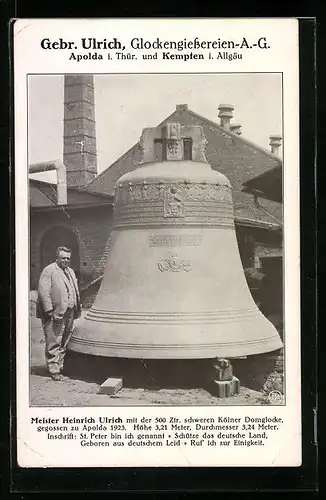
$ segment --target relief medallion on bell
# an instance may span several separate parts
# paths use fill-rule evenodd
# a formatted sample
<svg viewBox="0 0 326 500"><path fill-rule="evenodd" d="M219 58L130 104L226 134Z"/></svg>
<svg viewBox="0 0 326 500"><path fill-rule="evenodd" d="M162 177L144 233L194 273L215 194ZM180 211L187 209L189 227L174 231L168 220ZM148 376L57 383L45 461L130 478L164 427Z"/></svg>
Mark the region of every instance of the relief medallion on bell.
<svg viewBox="0 0 326 500"><path fill-rule="evenodd" d="M173 272L178 272L183 271L188 272L192 270L192 265L190 261L182 259L176 255L172 255L166 258L162 258L158 263L158 267L161 272L166 272L164 271Z"/></svg>

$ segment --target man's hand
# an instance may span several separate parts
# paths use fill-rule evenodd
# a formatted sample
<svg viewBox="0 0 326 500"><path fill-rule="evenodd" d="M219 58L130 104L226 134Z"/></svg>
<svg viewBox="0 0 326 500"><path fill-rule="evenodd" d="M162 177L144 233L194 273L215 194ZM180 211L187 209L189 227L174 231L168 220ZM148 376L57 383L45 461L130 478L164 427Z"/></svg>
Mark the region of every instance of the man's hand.
<svg viewBox="0 0 326 500"><path fill-rule="evenodd" d="M54 314L53 310L50 310L45 312L45 316L50 319L52 319Z"/></svg>

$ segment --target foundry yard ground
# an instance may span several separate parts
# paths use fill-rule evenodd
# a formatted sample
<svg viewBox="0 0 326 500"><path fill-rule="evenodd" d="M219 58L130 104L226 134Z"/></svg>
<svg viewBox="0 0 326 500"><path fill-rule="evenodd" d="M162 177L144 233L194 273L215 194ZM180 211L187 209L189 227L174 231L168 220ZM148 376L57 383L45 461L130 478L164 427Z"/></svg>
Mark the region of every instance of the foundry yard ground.
<svg viewBox="0 0 326 500"><path fill-rule="evenodd" d="M204 389L194 388L162 388L157 389L124 387L114 396L99 394L100 384L97 380L91 381L82 380L76 376L65 377L63 381L53 381L49 376L46 369L44 354L44 338L40 320L32 315L30 332L31 336L30 348L31 364L30 387L30 405L35 406L88 406L163 405L244 405L254 405L269 404L265 394L241 386L240 394L230 398L220 399L214 397Z"/></svg>

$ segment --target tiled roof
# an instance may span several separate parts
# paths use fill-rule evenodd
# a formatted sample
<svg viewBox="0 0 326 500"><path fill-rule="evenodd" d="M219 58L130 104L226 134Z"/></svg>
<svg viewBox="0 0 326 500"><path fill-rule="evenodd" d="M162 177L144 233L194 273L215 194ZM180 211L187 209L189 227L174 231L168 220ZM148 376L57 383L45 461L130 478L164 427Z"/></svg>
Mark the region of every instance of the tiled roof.
<svg viewBox="0 0 326 500"><path fill-rule="evenodd" d="M206 158L212 168L226 175L230 181L233 188L233 198L236 217L274 224L282 221L282 208L279 204L269 200L260 201L266 210L260 210L254 203L252 195L242 191L244 182L257 176L274 167L283 165L281 160L269 151L230 131L225 129L216 123L184 107L180 107L157 126L163 125L168 122L173 121L188 125L201 125L207 140ZM84 188L90 193L113 194L115 184L120 176L138 167L141 159L141 154L138 142Z"/></svg>
<svg viewBox="0 0 326 500"><path fill-rule="evenodd" d="M48 192L48 189L44 190L43 190L38 186L34 185L34 184L33 180L30 184L29 188L29 192L30 204L33 207L42 207L55 206L56 204L54 197L50 196Z"/></svg>

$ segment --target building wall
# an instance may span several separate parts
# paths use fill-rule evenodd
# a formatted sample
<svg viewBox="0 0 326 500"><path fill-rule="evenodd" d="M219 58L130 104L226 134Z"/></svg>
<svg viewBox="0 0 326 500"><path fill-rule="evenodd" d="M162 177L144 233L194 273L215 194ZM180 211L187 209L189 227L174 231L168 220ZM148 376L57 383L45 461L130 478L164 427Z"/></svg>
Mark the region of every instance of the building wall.
<svg viewBox="0 0 326 500"><path fill-rule="evenodd" d="M80 258L80 286L82 287L102 274L107 260L110 242L110 234L112 223L112 207L108 206L101 207L69 210L70 209L50 211L36 211L32 212L30 220L30 285L32 289L36 288L41 271L41 247L42 239L51 228L61 226L73 231L78 241ZM54 244L60 245L65 243L59 241ZM55 260L55 254L52 259Z"/></svg>
<svg viewBox="0 0 326 500"><path fill-rule="evenodd" d="M257 243L255 247L255 267L259 268L262 267L262 261L266 258L280 257L283 258L283 250L277 245L276 241L275 244L264 245L261 243Z"/></svg>

